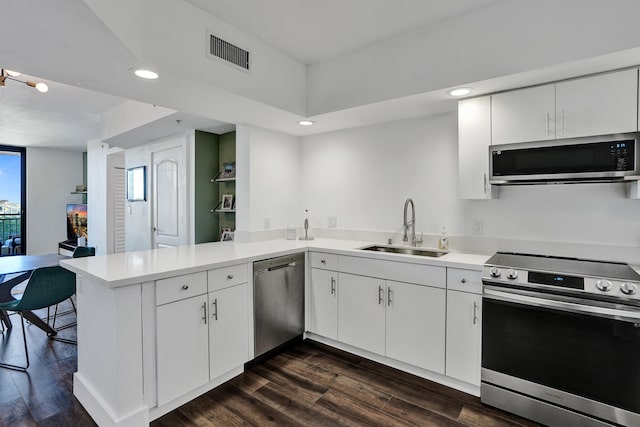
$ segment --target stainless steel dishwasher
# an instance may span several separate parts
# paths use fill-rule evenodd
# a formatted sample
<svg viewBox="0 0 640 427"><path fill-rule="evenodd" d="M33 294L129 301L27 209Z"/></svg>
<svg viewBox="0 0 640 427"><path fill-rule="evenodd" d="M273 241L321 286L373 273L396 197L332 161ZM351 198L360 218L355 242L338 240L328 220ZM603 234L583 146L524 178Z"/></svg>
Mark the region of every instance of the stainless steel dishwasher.
<svg viewBox="0 0 640 427"><path fill-rule="evenodd" d="M255 358L304 333L304 290L305 262L304 253L286 256L268 259L254 263L254 326Z"/></svg>

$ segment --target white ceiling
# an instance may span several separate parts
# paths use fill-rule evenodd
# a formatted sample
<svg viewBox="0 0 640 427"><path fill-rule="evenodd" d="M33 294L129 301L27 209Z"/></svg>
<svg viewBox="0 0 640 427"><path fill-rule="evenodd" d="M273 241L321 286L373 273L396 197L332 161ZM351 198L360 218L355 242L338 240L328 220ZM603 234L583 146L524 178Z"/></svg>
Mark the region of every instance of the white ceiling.
<svg viewBox="0 0 640 427"><path fill-rule="evenodd" d="M124 99L23 74L15 78L23 81L46 82L49 87L48 93L42 93L20 82L7 80L4 87L0 87L0 144L17 146L46 147L69 149L85 148L88 141L97 137L100 123L100 115L122 103Z"/></svg>
<svg viewBox="0 0 640 427"><path fill-rule="evenodd" d="M305 64L317 63L354 50L381 39L469 12L498 0L311 0L187 0L187 1L278 48L292 57Z"/></svg>
<svg viewBox="0 0 640 427"><path fill-rule="evenodd" d="M145 62L148 47L142 43L139 20L119 20L125 7L144 7L156 0L61 0L22 0L4 4L0 18L0 40L9 41L0 44L0 65L48 78L51 89L46 95L12 81L0 90L0 144L86 149L86 142L100 136L100 115L116 106L127 98L180 111L144 129L137 129L112 138L108 143L122 146L159 137L164 132L177 132L188 124L213 131L230 128L236 123L256 125L296 135L305 135L455 110L456 101L446 95L446 87L431 88L427 91L414 91L402 96L341 109L314 116L315 126L302 129L296 122L302 117L288 110L226 90L223 84L215 86L197 78L183 79L180 68L183 63L168 68L159 81L149 82L136 79L129 70ZM201 13L205 22L214 15L304 64L316 64L306 69L334 61L339 63L349 53L365 47L378 48L381 40L408 32L447 26L450 19L482 17L481 23L491 29L504 18L496 11L515 4L505 0L162 0L157 3L160 11L148 15L153 24L152 29L169 27L177 45L182 42L178 28L185 23L166 15L166 10L188 10L190 18ZM474 86L476 95L637 64L640 51L633 42L634 52L615 53L593 60L585 54L570 62L546 69L507 67L505 74L478 73L483 79L463 82ZM167 54L158 47L161 56L170 62L180 53ZM524 52L523 58L541 56L540 51ZM110 22L105 21L105 9L113 11ZM446 46L447 40L434 39L438 45ZM572 5L580 0L562 0ZM601 3L606 0L589 0L589 3ZM574 60L581 57L590 58L584 61ZM486 64L476 66L481 72Z"/></svg>

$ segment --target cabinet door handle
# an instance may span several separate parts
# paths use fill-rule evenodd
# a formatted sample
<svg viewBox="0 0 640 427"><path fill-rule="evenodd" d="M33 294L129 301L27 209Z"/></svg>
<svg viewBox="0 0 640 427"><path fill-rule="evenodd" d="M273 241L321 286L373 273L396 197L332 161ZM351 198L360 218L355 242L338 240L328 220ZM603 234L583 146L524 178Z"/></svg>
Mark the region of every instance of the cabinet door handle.
<svg viewBox="0 0 640 427"><path fill-rule="evenodd" d="M188 290L189 287L190 286L186 284L182 286L183 291L184 290Z"/></svg>
<svg viewBox="0 0 640 427"><path fill-rule="evenodd" d="M462 278L461 281L462 284L466 283L466 279L464 278Z"/></svg>
<svg viewBox="0 0 640 427"><path fill-rule="evenodd" d="M232 280L234 278L233 274L229 274L227 277L228 280Z"/></svg>
<svg viewBox="0 0 640 427"><path fill-rule="evenodd" d="M325 259L321 259L321 261L319 261L323 264L326 264L326 260Z"/></svg>
<svg viewBox="0 0 640 427"><path fill-rule="evenodd" d="M383 288L382 286L379 286L378 298L379 302L378 300L379 305L382 305L384 301L382 300L384 299Z"/></svg>
<svg viewBox="0 0 640 427"><path fill-rule="evenodd" d="M483 174L484 182L484 193L486 196L487 192L487 173L485 173Z"/></svg>
<svg viewBox="0 0 640 427"><path fill-rule="evenodd" d="M392 301L391 294L392 296L392 291L390 286L388 286L387 289L387 305L390 306L391 306Z"/></svg>
<svg viewBox="0 0 640 427"><path fill-rule="evenodd" d="M477 324L478 318L477 314L478 306L477 302L474 301L473 306L473 323L474 325Z"/></svg>
<svg viewBox="0 0 640 427"><path fill-rule="evenodd" d="M330 290L332 295L334 295L336 291L336 281L334 277L331 277L331 288Z"/></svg>
<svg viewBox="0 0 640 427"><path fill-rule="evenodd" d="M217 297L212 304L215 310L212 314L212 316L217 322L218 318L218 314Z"/></svg>
<svg viewBox="0 0 640 427"><path fill-rule="evenodd" d="M549 136L550 134L550 115L547 111L546 116L546 135Z"/></svg>
<svg viewBox="0 0 640 427"><path fill-rule="evenodd" d="M207 324L207 306L205 301L202 306L204 314L203 319L205 324Z"/></svg>

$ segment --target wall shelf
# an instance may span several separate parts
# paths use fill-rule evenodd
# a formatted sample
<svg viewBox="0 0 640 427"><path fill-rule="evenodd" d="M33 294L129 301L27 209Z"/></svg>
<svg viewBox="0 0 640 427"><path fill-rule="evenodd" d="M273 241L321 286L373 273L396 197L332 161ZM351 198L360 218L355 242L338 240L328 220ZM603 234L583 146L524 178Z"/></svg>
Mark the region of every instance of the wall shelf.
<svg viewBox="0 0 640 427"><path fill-rule="evenodd" d="M211 179L211 182L228 182L235 181L236 179L235 175L230 177L228 176L222 176L223 172L224 171L219 171L215 178Z"/></svg>

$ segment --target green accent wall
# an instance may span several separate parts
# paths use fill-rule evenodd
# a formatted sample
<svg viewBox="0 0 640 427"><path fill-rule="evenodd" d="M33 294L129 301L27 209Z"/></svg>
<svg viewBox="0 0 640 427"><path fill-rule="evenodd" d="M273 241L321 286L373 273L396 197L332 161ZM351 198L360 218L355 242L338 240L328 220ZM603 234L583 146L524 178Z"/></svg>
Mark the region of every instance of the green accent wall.
<svg viewBox="0 0 640 427"><path fill-rule="evenodd" d="M224 163L236 161L236 131L220 135L219 156L218 169L222 170ZM218 213L219 219L219 227L227 227L235 231L235 213ZM219 182L219 200L221 200L223 194L236 194L236 181ZM236 176L237 174L237 167L236 169ZM217 240L219 240L219 234Z"/></svg>
<svg viewBox="0 0 640 427"><path fill-rule="evenodd" d="M220 214L211 212L216 206L221 197L219 191L219 184L211 181L215 178L219 170L219 151L220 139L219 135L196 130L195 135L195 216L195 244L219 240L219 218Z"/></svg>

